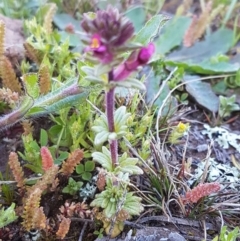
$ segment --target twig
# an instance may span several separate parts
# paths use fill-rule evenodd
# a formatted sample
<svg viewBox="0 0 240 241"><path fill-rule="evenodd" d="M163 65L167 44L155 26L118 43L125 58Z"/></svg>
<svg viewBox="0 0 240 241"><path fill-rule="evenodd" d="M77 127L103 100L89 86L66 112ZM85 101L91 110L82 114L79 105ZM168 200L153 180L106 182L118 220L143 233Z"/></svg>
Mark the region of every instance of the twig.
<svg viewBox="0 0 240 241"><path fill-rule="evenodd" d="M178 67L175 67L174 69L162 83L160 88L156 95L154 97L150 104L150 108L152 107L154 103L160 95L162 93L163 89L165 86L168 80L170 80L170 79L175 72L177 71Z"/></svg>
<svg viewBox="0 0 240 241"><path fill-rule="evenodd" d="M0 181L0 185L3 185L6 184L4 185L13 184L18 183L15 181ZM36 177L30 178L25 180L25 182L37 180L42 178L41 175L40 177Z"/></svg>
<svg viewBox="0 0 240 241"><path fill-rule="evenodd" d="M93 223L94 221L90 219L85 219L81 218L71 217L71 219L70 217L71 221L84 222L89 223Z"/></svg>
<svg viewBox="0 0 240 241"><path fill-rule="evenodd" d="M144 227L146 226L142 225L132 222L128 221L124 221L124 224L128 226L130 226L137 229L141 229L146 228Z"/></svg>
<svg viewBox="0 0 240 241"><path fill-rule="evenodd" d="M88 224L88 222L85 222L81 231L78 241L82 241L83 236L86 228Z"/></svg>
<svg viewBox="0 0 240 241"><path fill-rule="evenodd" d="M87 99L85 100L91 105L94 110L96 110L96 112L102 115L104 115L104 113L98 108L93 104L91 103L92 102Z"/></svg>
<svg viewBox="0 0 240 241"><path fill-rule="evenodd" d="M221 229L224 225L224 220L222 214L222 213L219 209L219 213L221 220Z"/></svg>
<svg viewBox="0 0 240 241"><path fill-rule="evenodd" d="M210 145L208 147L208 151L205 159L206 161L204 168L203 174L201 178L200 183L204 183L207 177L209 166L210 166L209 161L211 154L211 148L213 145L213 141L211 141Z"/></svg>
<svg viewBox="0 0 240 241"><path fill-rule="evenodd" d="M208 239L207 238L207 235L206 222L205 220L202 220L202 224L204 233L204 240Z"/></svg>
<svg viewBox="0 0 240 241"><path fill-rule="evenodd" d="M146 217L139 220L138 223L145 223L151 221L160 221L169 223L174 222L179 225L179 224L182 225L187 226L191 226L195 227L200 228L201 226L198 221L191 220L178 218L174 217L171 217L171 220L164 216L149 216L151 217ZM206 223L206 227L209 229L214 230L218 230L210 223Z"/></svg>
<svg viewBox="0 0 240 241"><path fill-rule="evenodd" d="M182 174L184 178L185 174L185 167L186 155L188 144L189 138L189 134L187 134L187 138L186 142L184 146L184 150L182 160L182 169L181 167L182 170Z"/></svg>

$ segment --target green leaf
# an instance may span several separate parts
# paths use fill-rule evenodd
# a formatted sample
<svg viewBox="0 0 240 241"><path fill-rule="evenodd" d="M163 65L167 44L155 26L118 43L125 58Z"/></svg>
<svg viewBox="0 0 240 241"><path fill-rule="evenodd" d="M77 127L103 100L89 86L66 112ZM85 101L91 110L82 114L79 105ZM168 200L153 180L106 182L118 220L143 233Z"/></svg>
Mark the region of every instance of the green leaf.
<svg viewBox="0 0 240 241"><path fill-rule="evenodd" d="M36 166L36 164L34 165L30 164L26 164L23 166L31 170L35 173L41 174L43 171L42 172L42 167L40 166Z"/></svg>
<svg viewBox="0 0 240 241"><path fill-rule="evenodd" d="M44 109L44 107L34 107L34 106L28 111L26 116L28 117L32 116L36 116L40 114L38 113L43 113L47 110Z"/></svg>
<svg viewBox="0 0 240 241"><path fill-rule="evenodd" d="M64 193L69 193L70 192L70 188L67 186L63 188L62 191Z"/></svg>
<svg viewBox="0 0 240 241"><path fill-rule="evenodd" d="M79 39L79 35L73 33L69 33L65 31L60 31L58 32L61 37L61 42L69 41L69 46L72 47L78 47L78 51L81 51L83 49L83 45Z"/></svg>
<svg viewBox="0 0 240 241"><path fill-rule="evenodd" d="M112 164L110 152L107 148L103 146L102 148L102 152L96 152L92 153L93 160L98 162L99 163L103 166L103 168L107 169L109 171L113 171L112 168L113 170Z"/></svg>
<svg viewBox="0 0 240 241"><path fill-rule="evenodd" d="M58 139L59 134L62 130L63 127L59 125L55 125L51 127L48 132L49 136L51 140L51 141L55 143Z"/></svg>
<svg viewBox="0 0 240 241"><path fill-rule="evenodd" d="M59 152L60 154L56 160L54 160L54 164L60 165L63 161L67 159L69 155L69 153L65 151L61 151Z"/></svg>
<svg viewBox="0 0 240 241"><path fill-rule="evenodd" d="M162 32L159 37L155 42L156 49L156 53L159 54L163 55L167 53L174 48L180 45L181 45L185 32L189 26L191 22L191 18L189 17L182 16L180 17L176 17L168 21L163 27Z"/></svg>
<svg viewBox="0 0 240 241"><path fill-rule="evenodd" d="M130 19L133 24L135 31L136 32L137 32L143 27L146 17L146 12L143 6L139 5L139 6L130 7L125 13L124 15L128 18Z"/></svg>
<svg viewBox="0 0 240 241"><path fill-rule="evenodd" d="M143 83L137 79L133 78L127 78L127 79L123 81L119 81L115 83L116 85L117 86L127 88L135 88L141 90L145 90L145 87Z"/></svg>
<svg viewBox="0 0 240 241"><path fill-rule="evenodd" d="M130 215L139 215L143 210L143 206L141 204L141 198L134 196L133 197L133 193L127 193L126 197L126 201L124 202L123 209L127 211Z"/></svg>
<svg viewBox="0 0 240 241"><path fill-rule="evenodd" d="M168 56L168 59L172 61L181 61L182 58L191 60L192 63L202 62L202 61L207 59L207 60L214 56L221 54L225 54L232 46L234 37L234 34L232 30L224 28L222 28L208 36L206 38L204 41L196 42L192 47L186 48L188 47L183 47L179 50L172 53Z"/></svg>
<svg viewBox="0 0 240 241"><path fill-rule="evenodd" d="M39 23L43 24L44 20L45 17L49 10L53 5L53 3L47 3L39 5L39 7L35 15L35 16L38 21L38 23Z"/></svg>
<svg viewBox="0 0 240 241"><path fill-rule="evenodd" d="M211 85L208 83L203 82L199 80L192 81L195 79L199 79L199 77L197 76L185 76L183 81L186 83L186 90L195 100L198 104L204 107L210 111L215 113L218 111L219 105L219 99L213 91L212 92Z"/></svg>
<svg viewBox="0 0 240 241"><path fill-rule="evenodd" d="M66 30L64 29L68 26L66 25L72 24L74 26L74 30L81 31L82 31L80 25L79 21L73 18L71 15L63 13L58 13L57 15L56 13L53 19L54 24L61 30Z"/></svg>
<svg viewBox="0 0 240 241"><path fill-rule="evenodd" d="M167 65L175 67L176 66L181 67L190 72L194 72L197 74L211 74L224 73L235 72L240 69L240 64L238 63L231 63L225 62L215 63L211 63L211 61L210 60L206 60L202 62L197 63L193 63L189 62L192 60L187 60L183 62L177 62L169 60L164 61Z"/></svg>
<svg viewBox="0 0 240 241"><path fill-rule="evenodd" d="M43 129L41 129L40 134L40 145L42 146L46 146L48 142L48 136L47 132Z"/></svg>
<svg viewBox="0 0 240 241"><path fill-rule="evenodd" d="M63 188L62 192L64 193L68 193L72 195L75 195L80 188L82 187L83 183L84 182L76 182L71 176L68 181L68 185L67 186Z"/></svg>
<svg viewBox="0 0 240 241"><path fill-rule="evenodd" d="M94 143L96 146L100 145L109 139L108 138L108 137L110 133L108 132L103 131L103 132L98 133L95 137Z"/></svg>
<svg viewBox="0 0 240 241"><path fill-rule="evenodd" d="M26 89L27 93L33 98L38 98L39 96L40 91L39 88L38 82L38 78L37 74L33 73L29 73L31 74L25 74L23 77L24 82Z"/></svg>
<svg viewBox="0 0 240 241"><path fill-rule="evenodd" d="M90 172L84 172L82 176L82 179L88 181L91 179L92 175Z"/></svg>
<svg viewBox="0 0 240 241"><path fill-rule="evenodd" d="M47 94L36 99L33 108L42 108L40 109L34 109L40 111L36 112L30 112L31 114L28 113L27 117L31 117L45 115L49 113L53 113L58 111L64 108L71 107L74 105L80 104L82 102L81 101L85 100L89 92L86 88L78 87L77 83L77 79L71 79L71 80L65 83L59 88Z"/></svg>
<svg viewBox="0 0 240 241"><path fill-rule="evenodd" d="M40 152L40 147L36 141L32 141L29 143L29 147L31 147L32 151L33 149L36 154L36 152Z"/></svg>
<svg viewBox="0 0 240 241"><path fill-rule="evenodd" d="M79 37L77 34L73 33L69 33L65 31L64 31L68 25L72 25L74 27L74 31L82 31L78 20L74 19L71 15L64 13L59 13L55 15L53 19L54 24L61 30L64 30L57 32L60 34L61 38L61 42L65 42L68 38L69 41L69 45L72 47L76 47L77 45L78 49L80 47L79 51L80 50L83 48L81 41L79 41Z"/></svg>
<svg viewBox="0 0 240 241"><path fill-rule="evenodd" d="M153 16L145 25L136 35L134 39L134 42L141 43L142 45L146 45L154 39L158 34L161 28L168 20L169 19L165 16L160 14Z"/></svg>
<svg viewBox="0 0 240 241"><path fill-rule="evenodd" d="M15 208L15 203L12 203L11 206L4 210L4 208L1 208L0 211L0 228L2 228L10 223L14 221L18 218L16 215L14 208Z"/></svg>
<svg viewBox="0 0 240 241"><path fill-rule="evenodd" d="M159 90L160 82L160 76L157 75L155 76L152 70L149 74L149 78L147 79L146 86L146 96L145 94L146 103L149 104L151 103L157 94ZM174 111L178 104L176 98L172 97L165 103L165 105L163 108L162 115L165 116ZM168 86L166 85L165 85L162 90L162 91L158 97L155 101L153 105L155 107L160 108L163 104L170 91Z"/></svg>
<svg viewBox="0 0 240 241"><path fill-rule="evenodd" d="M82 164L80 164L76 166L76 171L79 175L80 174L84 173L85 169L84 171L84 165Z"/></svg>
<svg viewBox="0 0 240 241"><path fill-rule="evenodd" d="M52 104L51 104L49 99L49 103L45 103L48 105L46 106L44 106L46 111L45 113L41 113L39 114L53 113L65 108L70 107L80 104L84 99L85 101L88 94L88 93L84 91L85 92L83 92L79 94L68 96L64 96L62 99L58 100Z"/></svg>
<svg viewBox="0 0 240 241"><path fill-rule="evenodd" d="M222 81L218 81L216 84L212 86L213 91L218 94L225 94L227 89L227 86L224 80L220 80Z"/></svg>
<svg viewBox="0 0 240 241"><path fill-rule="evenodd" d="M183 47L179 50L173 52L166 57L165 63L171 66L177 66L182 67L187 70L197 73L205 74L220 73L235 72L240 68L240 64L235 62L235 63L228 62L223 58L217 57L225 54L232 46L234 38L234 33L231 29L221 28L215 32L208 36L204 39L206 40L195 43L192 47L186 48L188 47ZM215 56L218 61L211 61Z"/></svg>
<svg viewBox="0 0 240 241"><path fill-rule="evenodd" d="M219 240L217 235L212 241L218 241Z"/></svg>
<svg viewBox="0 0 240 241"><path fill-rule="evenodd" d="M85 171L90 172L94 170L95 166L95 165L94 161L86 161L85 166Z"/></svg>
<svg viewBox="0 0 240 241"><path fill-rule="evenodd" d="M119 125L120 126L125 124L127 120L127 119L131 114L126 112L126 107L124 106L119 107L116 111L115 110L114 117L115 125Z"/></svg>

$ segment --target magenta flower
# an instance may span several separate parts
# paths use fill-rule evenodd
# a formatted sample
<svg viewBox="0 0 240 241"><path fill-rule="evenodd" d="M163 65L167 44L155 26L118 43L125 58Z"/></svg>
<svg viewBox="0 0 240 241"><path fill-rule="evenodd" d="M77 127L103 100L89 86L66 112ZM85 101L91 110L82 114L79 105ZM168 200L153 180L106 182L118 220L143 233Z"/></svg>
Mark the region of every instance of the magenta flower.
<svg viewBox="0 0 240 241"><path fill-rule="evenodd" d="M100 35L96 34L95 33L92 37L90 44L90 46L86 47L85 50L87 52L92 52L94 56L100 60L101 60L102 63L106 64L110 63L113 59L113 54L109 51L108 47L101 42L101 38Z"/></svg>
<svg viewBox="0 0 240 241"><path fill-rule="evenodd" d="M140 66L142 66L148 63L148 62L152 56L155 50L155 47L153 43L148 43L150 44L146 47L142 47L139 51L134 51L127 60L120 65L114 70L113 75L113 80L118 81L124 80L134 71Z"/></svg>
<svg viewBox="0 0 240 241"><path fill-rule="evenodd" d="M93 52L93 55L98 58L101 62L105 64L109 63L113 60L115 55L122 50L129 39L133 36L134 30L133 24L126 18L119 14L118 9L113 9L110 5L106 10L101 10L96 13L96 18L92 19L86 14L85 14L81 23L82 28L87 34L87 38L84 42L89 46L85 50L89 52Z"/></svg>

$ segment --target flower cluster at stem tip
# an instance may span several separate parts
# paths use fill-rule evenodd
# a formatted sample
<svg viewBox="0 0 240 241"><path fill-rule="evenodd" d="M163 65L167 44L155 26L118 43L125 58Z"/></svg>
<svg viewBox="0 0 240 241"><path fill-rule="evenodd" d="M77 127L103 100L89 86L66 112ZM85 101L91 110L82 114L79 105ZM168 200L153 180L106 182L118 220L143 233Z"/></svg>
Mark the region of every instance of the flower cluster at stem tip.
<svg viewBox="0 0 240 241"><path fill-rule="evenodd" d="M134 34L134 28L132 23L125 17L119 14L118 10L108 6L107 10L100 10L96 12L95 18L93 18L87 14L85 14L81 23L82 28L88 34L84 40L87 45L85 52L91 53L95 58L103 64L112 64L117 58L120 54L130 50L133 50L129 57L118 65L113 71L113 75L111 81L120 81L124 80L134 71L140 66L147 64L150 59L155 51L155 47L153 43L150 43L146 46L141 47L137 46L133 47L133 46L129 44L129 40L131 40Z"/></svg>

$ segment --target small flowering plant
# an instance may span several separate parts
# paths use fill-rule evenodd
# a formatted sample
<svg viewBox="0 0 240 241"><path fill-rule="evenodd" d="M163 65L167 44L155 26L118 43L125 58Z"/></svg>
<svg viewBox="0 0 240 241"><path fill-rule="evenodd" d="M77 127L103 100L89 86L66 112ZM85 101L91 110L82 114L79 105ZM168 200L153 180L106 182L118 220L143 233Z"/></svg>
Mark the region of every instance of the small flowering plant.
<svg viewBox="0 0 240 241"><path fill-rule="evenodd" d="M195 187L191 190L187 192L186 193L185 197L182 198L184 204L191 203L196 203L202 198L210 195L219 191L220 191L221 187L219 183L215 182L211 182L213 183L205 183L201 184L201 183Z"/></svg>
<svg viewBox="0 0 240 241"><path fill-rule="evenodd" d="M109 140L111 156L113 165L118 165L117 150L117 141L118 137L124 134L125 125L126 121L129 116L126 112L126 108L122 108L122 107L115 112L114 107L114 91L116 86L134 87L135 88L144 89L144 85L137 79L130 78L131 74L140 66L146 65L148 63L154 52L154 44L150 43L146 46L140 46L130 41L134 33L134 28L132 23L124 17L119 14L118 10L111 7L108 7L106 11L98 11L94 17L87 14L84 15L81 25L86 34L83 38L84 43L86 43L85 54L93 60L98 62L97 66L91 67L83 67L83 70L89 75L85 78L94 81L102 82L106 88L105 87L106 100L105 98L106 112L92 129L98 134L96 137L95 144L103 142L107 139ZM131 54L127 57L125 59L123 54L127 51L131 51ZM103 74L107 74L107 82L101 77Z"/></svg>
<svg viewBox="0 0 240 241"><path fill-rule="evenodd" d="M125 153L119 156L119 145L118 140L126 136L128 130L127 121L131 114L127 112L126 107L122 106L115 110L115 90L117 86L141 89L145 88L141 81L133 77L138 68L147 64L154 53L155 48L153 43L149 42L146 46L133 42L134 32L133 24L126 18L119 14L118 10L110 6L105 10L101 10L94 14L93 13L85 14L81 23L84 33L82 40L86 45L84 52L84 57L89 61L94 62L94 67L85 66L81 68L87 75L85 79L102 85L105 91L105 113L102 113L95 121L92 130L96 133L94 143L99 151L92 154L93 159L105 168L106 174L106 183L105 190L96 196L91 205L99 208L101 215L101 220L105 220L104 225L105 231L113 237L117 236L122 231L124 219L125 220L133 215L138 215L143 209L140 198L134 196L134 192L128 192L128 186L130 181L129 176L142 174L144 172L136 165L139 159L130 157ZM119 218L119 213L126 213L125 219Z"/></svg>

